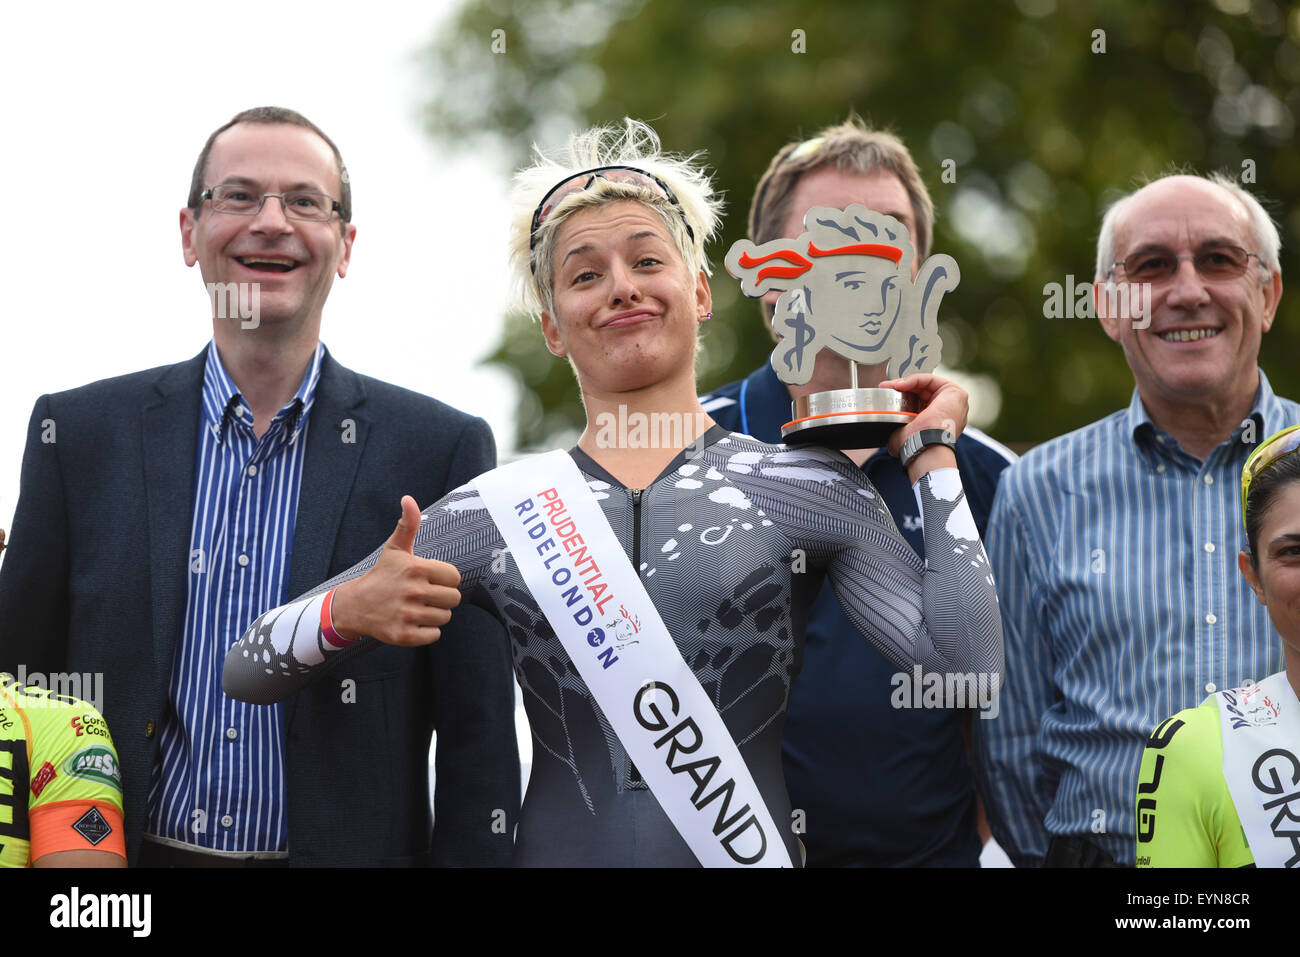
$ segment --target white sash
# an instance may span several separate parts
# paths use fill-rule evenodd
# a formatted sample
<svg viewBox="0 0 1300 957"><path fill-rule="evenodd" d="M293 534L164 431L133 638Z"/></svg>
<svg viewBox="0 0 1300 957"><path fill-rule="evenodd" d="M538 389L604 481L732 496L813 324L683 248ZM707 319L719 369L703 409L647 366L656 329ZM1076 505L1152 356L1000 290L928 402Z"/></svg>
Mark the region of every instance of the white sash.
<svg viewBox="0 0 1300 957"><path fill-rule="evenodd" d="M554 451L499 468L476 479L474 483L517 564L527 586L656 800L703 866L792 866L782 838L725 724L675 644L582 475L566 451Z"/></svg>
<svg viewBox="0 0 1300 957"><path fill-rule="evenodd" d="M1216 694L1223 748L1223 774L1257 867L1297 867L1300 863L1300 733L1300 705L1284 671L1267 678L1257 684Z"/></svg>

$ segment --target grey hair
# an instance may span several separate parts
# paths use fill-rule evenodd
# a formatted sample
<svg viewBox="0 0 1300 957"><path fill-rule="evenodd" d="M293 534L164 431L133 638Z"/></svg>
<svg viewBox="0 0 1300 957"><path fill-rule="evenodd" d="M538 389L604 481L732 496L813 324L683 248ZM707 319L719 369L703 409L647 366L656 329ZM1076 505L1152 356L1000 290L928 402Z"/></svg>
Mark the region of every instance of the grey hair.
<svg viewBox="0 0 1300 957"><path fill-rule="evenodd" d="M1096 280L1111 282L1108 274L1114 261L1114 234L1116 224L1134 198L1147 188L1175 176L1189 176L1209 182L1225 190L1240 202L1248 215L1253 239L1261 268L1269 275L1278 268L1281 240L1276 223L1257 198L1231 178L1221 173L1215 172L1208 175L1189 173L1175 173L1150 181L1111 204L1103 217L1097 244Z"/></svg>
<svg viewBox="0 0 1300 957"><path fill-rule="evenodd" d="M700 153L684 156L662 152L659 137L650 126L626 117L622 126L595 127L571 136L566 150L550 155L534 144L534 163L516 172L511 199L512 213L509 249L516 304L535 318L544 310L553 311L552 273L555 238L564 222L578 211L620 200L637 201L658 212L691 273L712 274L704 251L706 242L718 231L722 201L714 192L707 172L699 162ZM540 201L557 185L586 169L620 165L633 167L656 176L668 186L681 206L681 214L666 198L634 185L597 178L589 189L565 197L538 228L536 249L530 250L530 221ZM695 235L692 240L685 227L683 214Z"/></svg>

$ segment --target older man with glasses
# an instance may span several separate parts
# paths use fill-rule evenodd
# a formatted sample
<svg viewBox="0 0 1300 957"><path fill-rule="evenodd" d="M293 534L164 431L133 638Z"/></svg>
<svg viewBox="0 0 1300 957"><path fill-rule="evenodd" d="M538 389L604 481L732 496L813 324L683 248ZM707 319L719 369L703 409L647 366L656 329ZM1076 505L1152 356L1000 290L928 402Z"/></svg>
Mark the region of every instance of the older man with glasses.
<svg viewBox="0 0 1300 957"><path fill-rule="evenodd" d="M501 626L477 608L460 610L436 647L381 650L276 707L254 707L222 695L221 664L228 649L261 608L290 598L360 559L391 530L407 491L427 504L495 465L494 442L486 423L431 399L352 372L334 360L319 341L322 311L335 277L346 276L355 237L349 179L338 148L319 128L291 109L259 108L242 112L211 135L198 158L180 228L185 262L199 267L211 295L213 338L196 358L38 399L31 421L12 539L0 572L0 670L29 675L66 671L103 674L102 710L121 756L128 859L147 866L507 864L520 789L509 647ZM427 760L432 730L437 729L436 830L430 827Z"/></svg>
<svg viewBox="0 0 1300 957"><path fill-rule="evenodd" d="M1273 322L1282 291L1278 230L1257 199L1227 178L1174 175L1157 180L1115 203L1102 220L1093 297L1104 331L1122 347L1137 384L1129 408L1034 449L1001 479L987 540L1002 603L1008 672L998 720L977 723L977 768L994 836L1021 866L1134 866L1135 860L1133 801L1145 740L1160 721L1221 688L1235 688L1280 670L1280 645L1268 619L1234 566L1244 542L1237 493L1243 463L1260 440L1300 417L1300 405L1275 396L1258 364L1261 340Z"/></svg>

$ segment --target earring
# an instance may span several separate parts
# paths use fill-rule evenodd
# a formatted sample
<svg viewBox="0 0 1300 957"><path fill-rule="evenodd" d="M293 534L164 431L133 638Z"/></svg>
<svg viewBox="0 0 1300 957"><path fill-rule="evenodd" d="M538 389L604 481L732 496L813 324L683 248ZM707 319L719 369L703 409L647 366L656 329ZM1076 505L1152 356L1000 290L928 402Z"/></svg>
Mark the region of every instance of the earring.
<svg viewBox="0 0 1300 957"><path fill-rule="evenodd" d="M698 322L703 322L707 320L712 318L713 314L711 311L698 318Z"/></svg>

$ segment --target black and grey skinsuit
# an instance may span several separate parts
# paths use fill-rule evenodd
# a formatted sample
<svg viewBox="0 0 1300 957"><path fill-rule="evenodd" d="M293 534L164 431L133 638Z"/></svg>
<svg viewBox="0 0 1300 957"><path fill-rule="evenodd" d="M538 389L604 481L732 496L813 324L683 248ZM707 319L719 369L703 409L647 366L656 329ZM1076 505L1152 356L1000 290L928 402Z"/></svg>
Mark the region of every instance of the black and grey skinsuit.
<svg viewBox="0 0 1300 957"><path fill-rule="evenodd" d="M581 450L571 452L684 657L729 729L797 863L798 853L782 772L780 743L785 710L800 662L806 611L827 574L850 620L902 672L1002 674L1001 622L992 575L962 493L943 497L928 474L919 483L928 563L923 563L897 531L883 501L860 471L837 451L772 446L716 426L674 460L646 490L627 490ZM527 588L472 483L425 509L414 553L458 566L463 600L478 603L500 618L509 632L534 744L533 766L516 836L516 864L560 866L693 866L696 860L643 782ZM302 599L259 616L226 658L225 689L234 697L257 702L277 701L325 672L345 677L347 660L374 644L368 637L340 651L320 636L318 595L371 568L379 551Z"/></svg>

